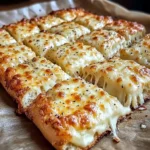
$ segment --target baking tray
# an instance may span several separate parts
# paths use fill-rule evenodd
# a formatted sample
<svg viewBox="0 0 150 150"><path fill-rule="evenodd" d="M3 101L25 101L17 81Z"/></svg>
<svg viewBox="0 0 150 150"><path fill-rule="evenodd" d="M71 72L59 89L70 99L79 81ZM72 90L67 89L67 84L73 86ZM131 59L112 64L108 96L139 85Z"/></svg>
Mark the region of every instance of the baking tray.
<svg viewBox="0 0 150 150"><path fill-rule="evenodd" d="M52 150L54 149L47 141L33 123L29 120L23 115L19 116L15 113L17 106L10 96L6 92L0 85L0 150ZM126 9L114 3L108 1L102 0L56 0L58 1L53 1L35 4L30 6L12 10L6 11L0 11L0 26L14 22L18 21L24 18L28 18L29 19L36 16L42 16L48 14L50 11L55 10L73 7L81 7L87 10L100 15L110 15L116 18L120 18L139 22L143 24L147 27L147 32L150 32L150 15L148 14L126 10ZM97 143L92 149L93 150L142 150L146 150L150 149L150 102L145 103L147 110L143 111L136 111L131 115L130 119L125 120L118 125L118 134L121 140L120 143L114 143L112 140L112 135L106 136ZM141 129L141 124L146 125L146 129Z"/></svg>

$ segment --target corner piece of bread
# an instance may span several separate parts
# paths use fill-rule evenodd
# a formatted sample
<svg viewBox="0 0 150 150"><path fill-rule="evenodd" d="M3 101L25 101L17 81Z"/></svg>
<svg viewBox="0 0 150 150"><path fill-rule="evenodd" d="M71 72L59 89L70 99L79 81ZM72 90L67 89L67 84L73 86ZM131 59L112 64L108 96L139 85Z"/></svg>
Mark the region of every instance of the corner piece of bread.
<svg viewBox="0 0 150 150"><path fill-rule="evenodd" d="M8 67L14 67L27 61L32 59L36 56L34 52L28 47L24 45L18 44L12 44L14 45L0 46L0 80L3 75L4 77L4 73Z"/></svg>
<svg viewBox="0 0 150 150"><path fill-rule="evenodd" d="M147 66L145 67L150 68L150 34L147 34L147 35L138 42L137 42L130 47L128 48L124 48L120 50L120 58L122 59L129 60L133 60L142 65Z"/></svg>
<svg viewBox="0 0 150 150"><path fill-rule="evenodd" d="M32 23L30 23L30 20L24 19L20 21L19 22L10 24L3 27L16 39L17 42L23 42L24 39L32 35L40 32L40 30L37 25L36 25Z"/></svg>
<svg viewBox="0 0 150 150"><path fill-rule="evenodd" d="M112 22L113 23L108 24L103 28L107 30L112 30L117 32L124 37L125 37L126 41L126 47L130 46L135 42L137 42L145 35L146 31L145 27L143 25L136 22L134 22L123 20L116 20Z"/></svg>
<svg viewBox="0 0 150 150"><path fill-rule="evenodd" d="M72 21L77 17L81 16L85 14L85 10L81 8L68 8L70 9L65 9L54 11L53 11L49 14L56 16L56 17L60 17L60 18L65 20L66 21Z"/></svg>
<svg viewBox="0 0 150 150"><path fill-rule="evenodd" d="M0 46L12 45L12 44L16 43L16 40L5 30L1 28L0 29Z"/></svg>
<svg viewBox="0 0 150 150"><path fill-rule="evenodd" d="M36 100L26 109L26 115L33 121L43 134L48 141L58 150L85 150L90 148L98 141L99 137L101 137L105 134L111 129L115 137L116 135L116 126L117 120L121 117L130 113L130 108L123 107L119 101L115 97L111 96L107 93L101 89L94 85L87 83L83 80L78 78L73 78L68 80L62 81L54 86L54 87L45 94L40 94Z"/></svg>
<svg viewBox="0 0 150 150"><path fill-rule="evenodd" d="M56 83L67 79L71 77L65 73L59 66L55 65L49 61L44 58L36 57L31 60L23 64L19 64L18 66L12 67L7 68L1 81L2 84L6 90L16 101L17 102L20 109L19 111L21 112L25 111L23 110L32 103L40 93L45 92L54 86Z"/></svg>

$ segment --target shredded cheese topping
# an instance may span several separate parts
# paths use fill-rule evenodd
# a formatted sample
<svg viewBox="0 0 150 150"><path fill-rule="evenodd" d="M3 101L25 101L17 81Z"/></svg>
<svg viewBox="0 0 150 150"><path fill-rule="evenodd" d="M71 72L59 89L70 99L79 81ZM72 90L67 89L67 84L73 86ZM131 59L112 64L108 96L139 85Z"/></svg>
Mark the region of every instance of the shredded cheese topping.
<svg viewBox="0 0 150 150"><path fill-rule="evenodd" d="M101 134L108 130L112 129L115 137L116 135L116 124L119 117L127 114L131 111L129 107L123 107L119 101L114 97L111 96L96 86L85 82L85 81L77 78L73 78L59 83L55 85L52 89L47 92L46 97L41 98L37 99L35 103L32 107L36 107L39 111L39 113L42 112L41 115L44 124L50 125L55 130L56 130L58 135L60 135L59 138L63 140L64 138L67 142L80 147L85 147L92 143L96 134L96 133Z"/></svg>
<svg viewBox="0 0 150 150"><path fill-rule="evenodd" d="M16 40L12 37L10 35L6 30L2 29L0 29L0 46L4 46L9 45L16 43Z"/></svg>
<svg viewBox="0 0 150 150"><path fill-rule="evenodd" d="M140 105L144 103L144 94L149 93L150 89L150 70L142 66L141 66L133 61L127 60L123 60L116 58L100 63L96 63L88 66L83 69L83 78L101 87L109 93L116 97L121 101L123 105L128 106L133 106L131 107L136 108Z"/></svg>
<svg viewBox="0 0 150 150"><path fill-rule="evenodd" d="M97 48L97 50L98 50L103 54L106 59L112 58L119 50L121 48L123 48L125 41L124 37L123 37L116 32L114 31L101 30L98 30L94 31L89 34L83 36L78 40L81 41L86 44L90 45Z"/></svg>
<svg viewBox="0 0 150 150"><path fill-rule="evenodd" d="M43 32L39 33L38 33L25 39L24 43L28 46L33 49L35 53L39 56L46 56L44 55L48 52L46 51L50 51L50 49L52 49L56 47L60 46L68 42L68 40L64 37L60 35L56 34L49 33Z"/></svg>
<svg viewBox="0 0 150 150"><path fill-rule="evenodd" d="M51 28L49 31L50 32L54 33L59 34L65 37L71 42L73 42L81 36L86 34L90 33L90 30L87 28L83 26L73 22L67 22L63 23L57 26Z"/></svg>
<svg viewBox="0 0 150 150"><path fill-rule="evenodd" d="M120 57L123 59L133 60L137 62L142 65L146 66L146 67L150 68L150 34L147 34L141 41L135 44L131 47L130 48L122 49L120 51Z"/></svg>
<svg viewBox="0 0 150 150"><path fill-rule="evenodd" d="M91 64L95 62L100 62L104 60L103 56L94 48L90 46L84 44L80 42L75 42L77 43L72 43L63 45L53 50L47 52L49 53L46 54L46 58L48 58L48 59L62 67L63 70L69 74L73 76L79 75L81 72L83 67L84 67L87 65Z"/></svg>
<svg viewBox="0 0 150 150"><path fill-rule="evenodd" d="M22 42L24 39L32 35L40 32L40 30L37 25L34 24L29 22L29 20L23 20L17 23L12 24L5 26L5 28L18 42Z"/></svg>

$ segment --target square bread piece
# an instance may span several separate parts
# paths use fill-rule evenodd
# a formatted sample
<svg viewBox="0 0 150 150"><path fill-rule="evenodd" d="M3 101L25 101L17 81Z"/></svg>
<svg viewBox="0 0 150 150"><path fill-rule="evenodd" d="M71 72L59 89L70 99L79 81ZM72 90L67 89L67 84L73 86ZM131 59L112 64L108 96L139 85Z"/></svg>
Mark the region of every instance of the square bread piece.
<svg viewBox="0 0 150 150"><path fill-rule="evenodd" d="M146 66L146 67L150 68L150 34L147 34L142 40L137 43L136 42L133 46L132 44L132 47L123 49L120 50L120 57L123 59L133 60L137 62L142 65Z"/></svg>
<svg viewBox="0 0 150 150"><path fill-rule="evenodd" d="M1 28L0 31L0 46L4 46L9 45L16 43L16 40L5 30Z"/></svg>
<svg viewBox="0 0 150 150"><path fill-rule="evenodd" d="M114 22L113 21L113 19L111 17L107 16L101 16L95 15L91 13L87 13L89 12L85 13L84 15L77 17L74 21L89 28L91 30L95 30L103 28L106 24Z"/></svg>
<svg viewBox="0 0 150 150"><path fill-rule="evenodd" d="M77 17L81 16L85 13L84 9L78 8L77 9L73 8L71 9L65 9L51 12L50 14L61 18L66 21L71 21L75 19Z"/></svg>
<svg viewBox="0 0 150 150"><path fill-rule="evenodd" d="M33 49L33 50L36 54L40 56L44 56L48 50L49 50L56 47L64 44L68 42L68 40L64 37L60 35L56 34L49 33L43 32L39 33L38 33L29 37L24 40L24 44L28 46Z"/></svg>
<svg viewBox="0 0 150 150"><path fill-rule="evenodd" d="M37 17L32 19L31 22L37 25L38 25L41 30L47 30L54 26L61 24L63 22L65 22L63 20L57 17L50 15L46 15L48 16Z"/></svg>
<svg viewBox="0 0 150 150"><path fill-rule="evenodd" d="M20 112L21 112L28 106L32 103L39 94L48 90L53 87L56 83L66 79L71 78L67 74L63 72L59 66L55 65L49 61L44 58L40 58L36 57L26 63L22 64L20 64L13 68L11 67L6 70L4 75L2 79L2 83L7 92L17 101L19 108Z"/></svg>
<svg viewBox="0 0 150 150"><path fill-rule="evenodd" d="M15 45L4 46L0 46L0 77L3 76L4 71L9 67L13 67L19 65L17 64L21 64L28 60L30 60L36 56L34 52L29 48L24 45L17 45L13 44Z"/></svg>
<svg viewBox="0 0 150 150"><path fill-rule="evenodd" d="M95 48L84 44L80 42L75 42L77 43L72 43L63 45L53 50L47 52L49 53L46 54L46 58L57 64L66 72L72 76L76 76L79 75L82 70L83 66L84 68L85 66L95 62L99 62L104 61L104 59L101 53L98 52Z"/></svg>
<svg viewBox="0 0 150 150"><path fill-rule="evenodd" d="M67 22L63 23L57 26L51 28L49 31L50 32L54 33L59 34L65 37L70 41L73 42L81 36L86 34L90 33L90 30L87 28L83 26L73 22Z"/></svg>
<svg viewBox="0 0 150 150"><path fill-rule="evenodd" d="M117 20L119 21L114 21L114 22L109 24L105 26L105 29L109 30L113 30L117 32L126 38L126 47L133 45L131 44L137 41L142 38L145 34L146 31L144 26L140 24L139 24L136 22L131 22L124 20Z"/></svg>
<svg viewBox="0 0 150 150"><path fill-rule="evenodd" d="M40 32L40 30L37 25L34 24L29 22L29 20L25 20L25 19L19 22L15 23L5 26L5 29L19 42L21 42L26 38L32 35Z"/></svg>
<svg viewBox="0 0 150 150"><path fill-rule="evenodd" d="M118 58L114 58L104 62L98 63L93 64L88 66L83 69L83 78L88 81L93 83L101 87L110 94L118 98L124 106L131 106L132 108L136 108L144 103L144 100L150 98L150 69L140 65L137 63L131 60L122 60Z"/></svg>
<svg viewBox="0 0 150 150"><path fill-rule="evenodd" d="M30 105L27 109L26 113L28 117L32 120L41 131L45 137L56 149L61 150L85 150L89 149L97 142L99 137L101 137L106 134L108 130L112 129L114 137L117 137L116 130L116 126L117 120L130 112L130 107L124 107L115 97L111 96L101 89L94 85L87 83L83 80L77 78L73 78L59 83L55 85L52 89L47 92L47 94L43 94L39 95L35 102Z"/></svg>
<svg viewBox="0 0 150 150"><path fill-rule="evenodd" d="M121 35L114 31L102 30L97 30L95 31L94 31L89 34L83 36L77 41L80 41L84 43L85 44L87 44L97 48L97 51L98 49L100 53L101 52L106 59L112 58L120 49L121 47L122 49L125 42L125 39Z"/></svg>

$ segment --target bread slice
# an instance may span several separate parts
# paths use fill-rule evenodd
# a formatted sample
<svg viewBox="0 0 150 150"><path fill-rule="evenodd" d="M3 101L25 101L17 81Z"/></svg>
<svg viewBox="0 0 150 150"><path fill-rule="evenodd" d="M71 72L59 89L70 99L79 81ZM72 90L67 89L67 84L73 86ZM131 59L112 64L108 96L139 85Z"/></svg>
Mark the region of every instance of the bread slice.
<svg viewBox="0 0 150 150"><path fill-rule="evenodd" d="M34 52L39 56L45 56L46 52L51 49L64 44L68 42L68 40L64 37L60 35L56 34L49 33L43 32L39 33L38 33L29 37L24 40L24 44L33 49Z"/></svg>
<svg viewBox="0 0 150 150"><path fill-rule="evenodd" d="M114 21L114 22L109 24L104 27L105 29L109 30L113 30L117 32L126 38L126 47L130 46L135 42L140 40L138 39L141 39L145 34L146 30L144 26L143 25L136 22L132 22L124 20L116 20L118 21Z"/></svg>
<svg viewBox="0 0 150 150"><path fill-rule="evenodd" d="M90 33L90 30L87 28L83 26L73 22L67 22L63 23L57 26L53 27L49 30L49 32L57 34L59 34L65 37L71 42L73 42L81 36L86 34Z"/></svg>
<svg viewBox="0 0 150 150"><path fill-rule="evenodd" d="M21 42L26 38L32 35L40 32L40 30L37 25L36 25L32 23L29 22L31 21L24 19L23 20L16 23L10 24L6 26L3 27L19 42Z"/></svg>
<svg viewBox="0 0 150 150"><path fill-rule="evenodd" d="M54 11L53 10L50 14L61 18L66 21L72 21L77 17L82 16L85 12L85 10L81 8L68 8L70 9L65 9Z"/></svg>
<svg viewBox="0 0 150 150"><path fill-rule="evenodd" d="M95 144L99 137L106 133L111 128L114 135L116 138L116 125L118 118L127 114L131 112L129 107L123 107L119 101L115 97L111 96L101 89L94 85L87 83L83 80L78 78L74 78L64 81L57 84L50 90L46 94L42 94L26 109L26 115L33 121L43 134L45 137L56 149L61 150L71 149L72 150L83 150L90 149L93 144Z"/></svg>
<svg viewBox="0 0 150 150"><path fill-rule="evenodd" d="M0 49L0 79L2 75L3 77L4 75L5 70L9 67L13 67L19 65L17 64L21 64L28 60L30 60L35 57L35 53L29 48L24 45L14 44L13 45L5 46L1 46Z"/></svg>
<svg viewBox="0 0 150 150"><path fill-rule="evenodd" d="M9 45L16 43L16 40L5 30L1 28L0 29L0 46L4 46Z"/></svg>
<svg viewBox="0 0 150 150"><path fill-rule="evenodd" d="M80 41L84 43L85 44L87 44L97 48L97 50L99 50L103 55L106 59L112 58L120 49L124 47L125 39L121 35L114 31L110 31L101 29L102 30L97 30L92 32L89 34L83 36L77 41Z"/></svg>
<svg viewBox="0 0 150 150"><path fill-rule="evenodd" d="M124 106L131 106L132 108L136 108L144 103L144 99L149 98L148 96L150 92L150 69L140 65L137 63L131 60L122 60L118 58L114 58L100 63L96 63L88 66L83 69L83 78L90 82L91 82L101 87L110 94L118 98Z"/></svg>
<svg viewBox="0 0 150 150"><path fill-rule="evenodd" d="M99 62L104 61L104 59L101 53L98 52L95 48L84 44L80 42L75 42L77 43L68 43L50 51L45 55L46 58L57 64L66 72L72 76L75 76L80 75L81 72L83 67L85 67L85 66L95 62Z"/></svg>
<svg viewBox="0 0 150 150"><path fill-rule="evenodd" d="M32 103L39 94L48 90L54 86L57 82L70 78L69 75L68 75L61 70L61 68L56 65L53 64L49 61L44 58L40 58L36 57L37 58L34 58L30 61L23 64L19 64L19 65L13 68L11 67L6 70L2 79L2 83L4 87L7 91L17 102L19 106L19 110L22 111L28 106Z"/></svg>
<svg viewBox="0 0 150 150"><path fill-rule="evenodd" d="M31 22L37 25L38 25L41 30L47 30L54 26L61 24L61 23L65 21L57 17L51 15L47 15L47 16L38 17L31 19Z"/></svg>
<svg viewBox="0 0 150 150"><path fill-rule="evenodd" d="M77 17L74 21L89 28L91 30L95 30L103 28L106 24L112 23L113 21L112 17L106 16L101 16L95 15L91 13L85 12L84 15Z"/></svg>
<svg viewBox="0 0 150 150"><path fill-rule="evenodd" d="M137 43L136 43L132 46L129 48L125 48L120 50L120 56L122 59L133 60L137 62L142 65L146 66L146 67L150 68L150 34L147 34L142 40Z"/></svg>

